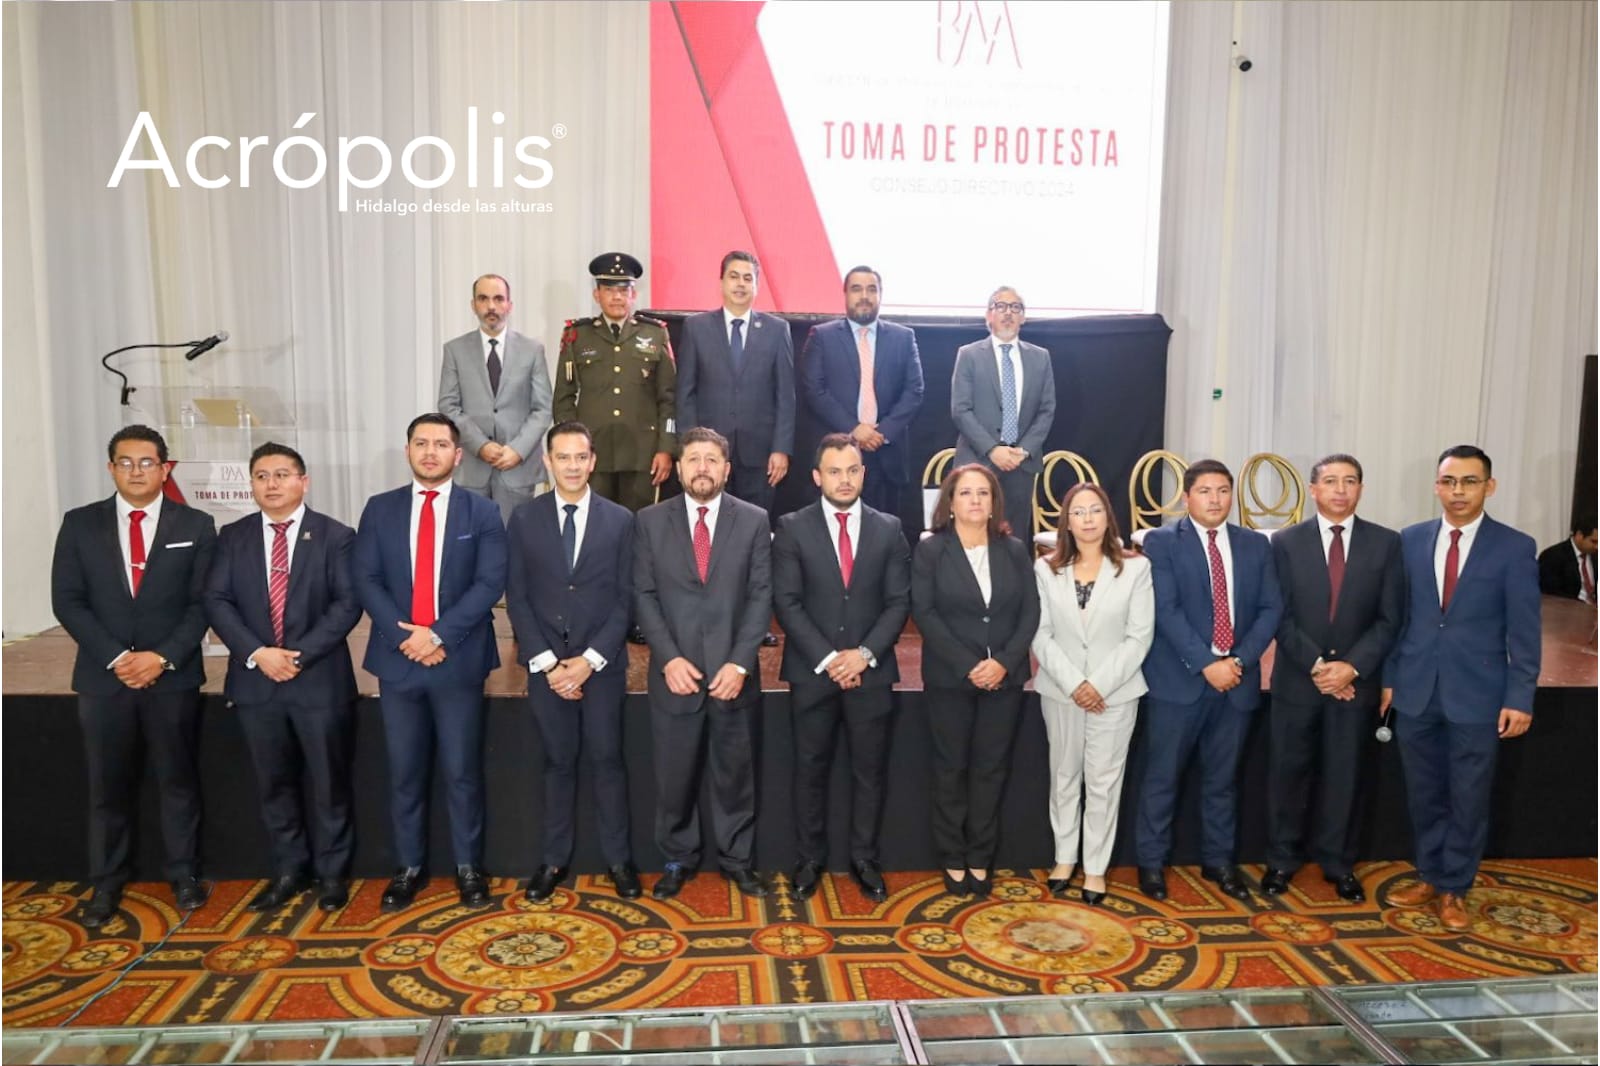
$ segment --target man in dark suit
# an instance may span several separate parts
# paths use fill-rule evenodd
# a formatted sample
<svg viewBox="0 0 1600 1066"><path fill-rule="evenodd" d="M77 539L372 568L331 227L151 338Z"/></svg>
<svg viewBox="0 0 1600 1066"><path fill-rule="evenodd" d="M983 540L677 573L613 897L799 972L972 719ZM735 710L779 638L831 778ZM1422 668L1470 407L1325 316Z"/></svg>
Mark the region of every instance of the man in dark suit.
<svg viewBox="0 0 1600 1066"><path fill-rule="evenodd" d="M820 324L810 331L801 358L802 389L810 410L824 432L842 432L851 435L863 450L866 470L862 499L869 507L898 517L906 483L911 423L921 405L924 391L923 373L913 330L878 318L881 297L882 277L869 266L856 266L844 276L846 318Z"/></svg>
<svg viewBox="0 0 1600 1066"><path fill-rule="evenodd" d="M543 435L551 424L552 388L543 343L507 328L513 305L507 279L490 273L475 279L471 307L481 327L444 344L438 399L439 411L456 422L462 438L464 457L456 483L494 499L507 521L516 505L528 499L545 476L540 454Z"/></svg>
<svg viewBox="0 0 1600 1066"><path fill-rule="evenodd" d="M775 487L787 473L794 442L795 404L792 338L786 321L752 309L759 285L760 265L753 253L733 250L723 257L721 275L722 309L690 316L684 322L677 353L677 418L686 429L699 425L711 427L729 439L733 466L727 489L735 496L771 512Z"/></svg>
<svg viewBox="0 0 1600 1066"><path fill-rule="evenodd" d="M1454 933L1472 928L1466 900L1486 844L1498 741L1523 735L1530 727L1541 658L1541 610L1534 540L1484 514L1484 505L1496 489L1490 457L1474 445L1457 445L1441 453L1434 487L1444 516L1410 526L1400 532L1406 579L1407 621L1385 667L1381 710L1393 705L1416 847L1417 878L1386 891L1385 900L1393 906L1420 907L1436 900L1440 924Z"/></svg>
<svg viewBox="0 0 1600 1066"><path fill-rule="evenodd" d="M528 701L544 743L543 859L524 893L531 903L547 900L565 877L573 849L579 749L589 764L602 851L618 895L629 900L642 894L638 872L632 860L622 718L628 662L625 641L632 604L633 514L592 491L589 484L595 461L592 436L581 422L562 422L549 430L544 461L555 490L517 507L508 530L509 566L508 613L529 673Z"/></svg>
<svg viewBox="0 0 1600 1066"><path fill-rule="evenodd" d="M89 929L110 921L133 871L132 824L137 818L140 750L148 757L158 783L166 876L180 909L191 910L204 904L209 888L198 878L201 807L197 760L203 675L199 646L206 629L201 590L216 535L211 517L163 495L169 473L167 446L160 433L138 424L120 429L108 444L108 468L117 489L111 498L68 511L57 537L52 568L52 612L78 645L72 680L84 736L89 780L91 896L79 919Z"/></svg>
<svg viewBox="0 0 1600 1066"><path fill-rule="evenodd" d="M799 859L791 881L801 899L814 895L827 860L827 799L835 743L841 720L848 735L852 770L851 872L863 893L877 902L888 897L878 857L878 836L886 782L886 763L893 708L892 687L899 677L894 648L910 610L910 553L898 518L867 507L860 499L864 469L861 449L848 434L828 434L818 445L812 474L823 499L781 519L772 547L774 607L787 638L781 671L794 696L795 796Z"/></svg>
<svg viewBox="0 0 1600 1066"><path fill-rule="evenodd" d="M1186 516L1147 535L1142 546L1151 566L1156 612L1155 636L1143 669L1149 689L1146 716L1148 751L1136 826L1136 851L1141 891L1156 901L1166 898L1164 871L1170 852L1172 818L1183 769L1197 748L1202 775L1203 875L1234 899L1247 900L1250 892L1234 862L1237 767L1251 713L1260 701L1260 658L1274 638L1283 608L1267 537L1228 522L1233 500L1233 477L1224 463L1206 458L1190 466L1183 475Z"/></svg>
<svg viewBox="0 0 1600 1066"><path fill-rule="evenodd" d="M1596 548L1600 541L1594 516L1590 514L1575 521L1569 539L1545 549L1538 557L1540 591L1545 594L1581 600L1592 605L1596 605Z"/></svg>
<svg viewBox="0 0 1600 1066"><path fill-rule="evenodd" d="M334 911L348 903L348 879L353 846L350 782L357 691L346 637L361 615L349 564L355 531L303 503L309 482L302 456L286 445L268 441L251 455L252 494L260 510L221 529L206 584L207 617L230 653L224 693L235 707L253 759L263 816L272 844L272 880L248 905L257 912L276 909L306 890L315 871L320 909ZM310 810L302 812L302 767L314 800Z"/></svg>
<svg viewBox="0 0 1600 1066"><path fill-rule="evenodd" d="M1025 320L1025 305L1015 290L1003 286L990 295L985 314L991 333L986 339L963 346L957 353L951 384L951 415L958 432L953 468L978 461L995 470L1005 497L1007 519L1016 538L1031 544L1035 477L1043 471L1042 458L1054 416L1056 397L1050 353L1046 349L1021 340L1018 335Z"/></svg>
<svg viewBox="0 0 1600 1066"><path fill-rule="evenodd" d="M755 815L754 716L760 704L759 647L771 611L771 537L766 513L723 492L729 469L728 441L714 430L696 426L683 434L678 471L685 495L648 507L636 514L634 574L635 614L651 648L648 678L658 795L656 837L667 864L652 893L658 899L672 898L698 870L702 846L698 804L702 760L710 775L710 825L724 875L745 895L761 897L767 892L753 865Z"/></svg>
<svg viewBox="0 0 1600 1066"><path fill-rule="evenodd" d="M363 667L378 678L390 774L391 814L399 869L382 896L383 909L395 912L409 905L422 885L427 843L430 772L435 744L444 774L457 885L463 906L479 907L490 902L488 882L482 868L484 801L482 762L485 678L499 663L490 610L504 592L507 568L505 529L496 504L470 491L454 491L451 477L463 458L456 426L446 415L420 414L408 427L406 451L414 483L370 498L357 528L354 570L359 599L372 624Z"/></svg>
<svg viewBox="0 0 1600 1066"><path fill-rule="evenodd" d="M1404 580L1398 533L1355 516L1363 485L1362 465L1352 456L1335 453L1318 461L1310 471L1310 493L1317 509L1314 517L1273 534L1271 546L1284 605L1278 632L1272 687L1268 807L1269 833L1268 867L1260 885L1268 895L1282 894L1309 852L1340 897L1351 902L1365 901L1364 889L1354 874L1354 819L1364 745L1369 738L1380 693L1380 670L1404 620ZM1316 816L1306 834L1306 817L1313 781L1317 782Z"/></svg>

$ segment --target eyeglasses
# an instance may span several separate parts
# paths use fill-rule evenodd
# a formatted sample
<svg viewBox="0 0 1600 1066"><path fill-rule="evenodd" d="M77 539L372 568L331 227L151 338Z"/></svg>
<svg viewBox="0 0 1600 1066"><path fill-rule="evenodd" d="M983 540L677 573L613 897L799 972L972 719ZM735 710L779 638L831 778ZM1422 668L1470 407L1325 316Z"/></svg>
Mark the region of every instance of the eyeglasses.
<svg viewBox="0 0 1600 1066"><path fill-rule="evenodd" d="M1024 313L1025 307L1023 303L1019 302L995 302L990 305L990 310L1000 314L1009 311L1013 313L1020 314Z"/></svg>
<svg viewBox="0 0 1600 1066"><path fill-rule="evenodd" d="M258 484L265 484L269 482L282 483L304 476L304 475L296 471L285 469L269 471L256 471L251 478Z"/></svg>
<svg viewBox="0 0 1600 1066"><path fill-rule="evenodd" d="M1474 476L1459 478L1445 476L1437 479L1436 485L1448 491L1453 491L1458 485L1465 490L1471 491L1484 485L1486 479Z"/></svg>
<svg viewBox="0 0 1600 1066"><path fill-rule="evenodd" d="M163 465L160 459L145 457L136 461L125 457L115 460L114 465L124 474L132 472L136 467L142 471L149 471L159 466Z"/></svg>
<svg viewBox="0 0 1600 1066"><path fill-rule="evenodd" d="M1105 509L1101 506L1086 507L1074 508L1068 512L1069 516L1076 519L1083 519L1091 517L1097 517L1105 515Z"/></svg>

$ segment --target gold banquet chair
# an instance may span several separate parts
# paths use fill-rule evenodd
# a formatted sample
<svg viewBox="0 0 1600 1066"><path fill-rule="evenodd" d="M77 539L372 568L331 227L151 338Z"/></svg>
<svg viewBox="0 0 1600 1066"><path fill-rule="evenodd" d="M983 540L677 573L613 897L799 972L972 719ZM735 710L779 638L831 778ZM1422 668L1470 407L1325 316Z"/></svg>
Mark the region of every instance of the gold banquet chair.
<svg viewBox="0 0 1600 1066"><path fill-rule="evenodd" d="M921 535L923 539L930 535L930 529L933 513L936 507L940 487L944 478L948 472L955 455L955 447L950 447L935 452L930 458L925 466L921 482L923 502L923 531Z"/></svg>
<svg viewBox="0 0 1600 1066"><path fill-rule="evenodd" d="M1240 522L1245 527L1271 535L1274 530L1302 521L1307 490L1305 482L1296 467L1285 458L1274 453L1257 453L1247 460L1239 475L1238 505Z"/></svg>
<svg viewBox="0 0 1600 1066"><path fill-rule="evenodd" d="M1081 483L1099 484L1099 477L1091 464L1079 454L1066 450L1055 450L1044 455L1042 472L1035 480L1033 515L1033 542L1037 550L1047 553L1055 549L1061 516L1062 498L1073 485Z"/></svg>
<svg viewBox="0 0 1600 1066"><path fill-rule="evenodd" d="M1134 465L1129 481L1130 542L1136 546L1141 545L1148 530L1159 527L1168 518L1184 514L1182 479L1189 464L1176 454L1162 448L1145 453ZM1173 480L1171 495L1164 495L1162 489L1163 476L1169 470Z"/></svg>

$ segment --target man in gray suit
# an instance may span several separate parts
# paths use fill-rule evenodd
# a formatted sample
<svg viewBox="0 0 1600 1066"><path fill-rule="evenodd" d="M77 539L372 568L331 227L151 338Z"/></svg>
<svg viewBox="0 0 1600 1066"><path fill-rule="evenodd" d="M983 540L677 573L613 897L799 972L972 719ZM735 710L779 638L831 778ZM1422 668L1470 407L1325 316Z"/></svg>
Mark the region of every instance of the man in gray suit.
<svg viewBox="0 0 1600 1066"><path fill-rule="evenodd" d="M698 426L682 434L678 474L685 493L645 508L637 513L634 541L634 614L651 650L648 677L657 786L656 838L667 864L652 893L658 899L671 899L698 870L702 846L699 818L700 768L703 761L710 775L710 821L722 872L742 893L759 898L767 892L753 865L755 815L754 716L760 704L759 649L771 611L771 546L766 512L723 492L730 466L728 441L713 430Z"/></svg>
<svg viewBox="0 0 1600 1066"><path fill-rule="evenodd" d="M1025 319L1025 305L1014 289L1002 286L991 295L985 313L991 336L958 349L952 377L951 414L958 431L954 466L981 461L995 470L1004 493L1006 513L1013 535L1027 544L1032 540L1033 479L1042 471L1042 456L1055 412L1055 388L1049 351L1017 338Z"/></svg>
<svg viewBox="0 0 1600 1066"><path fill-rule="evenodd" d="M463 458L455 479L459 484L495 500L506 522L516 505L530 498L544 476L540 444L552 421L552 388L542 342L506 328L513 308L508 281L497 274L485 274L474 281L472 306L481 328L445 343L437 407L459 427Z"/></svg>

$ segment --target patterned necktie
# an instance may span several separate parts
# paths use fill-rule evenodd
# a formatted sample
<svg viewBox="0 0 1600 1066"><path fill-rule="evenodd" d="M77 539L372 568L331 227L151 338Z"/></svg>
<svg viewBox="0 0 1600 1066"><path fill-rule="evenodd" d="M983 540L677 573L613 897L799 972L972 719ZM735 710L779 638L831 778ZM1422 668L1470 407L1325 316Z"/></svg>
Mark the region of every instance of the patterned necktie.
<svg viewBox="0 0 1600 1066"><path fill-rule="evenodd" d="M1585 598L1592 606L1596 601L1596 587L1588 555L1580 555L1579 560Z"/></svg>
<svg viewBox="0 0 1600 1066"><path fill-rule="evenodd" d="M859 361L860 387L858 397L858 418L861 423L875 427L878 419L878 406L876 398L874 376L875 372L874 359L868 340L868 327L862 326L858 328L857 341Z"/></svg>
<svg viewBox="0 0 1600 1066"><path fill-rule="evenodd" d="M430 626L437 620L434 589L435 517L433 501L440 494L435 490L422 490L423 501L418 525L413 582L413 590L410 621L415 625Z"/></svg>
<svg viewBox="0 0 1600 1066"><path fill-rule="evenodd" d="M283 647L285 638L284 620L289 572L289 560L287 532L293 521L268 523L274 534L271 549L268 590L270 611L274 634L274 646Z"/></svg>
<svg viewBox="0 0 1600 1066"><path fill-rule="evenodd" d="M562 529L562 543L569 578L574 573L577 548L577 542L575 522L575 516L579 505L567 503L563 505L566 516Z"/></svg>
<svg viewBox="0 0 1600 1066"><path fill-rule="evenodd" d="M742 332L743 320L735 318L732 323L732 330L730 340L730 352L732 366L736 374L740 367L744 350L744 344Z"/></svg>
<svg viewBox="0 0 1600 1066"><path fill-rule="evenodd" d="M1002 443L1013 446L1017 443L1019 435L1018 396L1016 373L1011 358L1012 343L1001 343L1002 422L1001 433Z"/></svg>
<svg viewBox="0 0 1600 1066"><path fill-rule="evenodd" d="M849 589L853 570L853 549L848 530L848 522L849 514L845 512L840 512L835 514L839 524L839 535L838 540L839 558L842 581L845 588Z"/></svg>
<svg viewBox="0 0 1600 1066"><path fill-rule="evenodd" d="M1462 534L1460 530L1452 529L1450 533L1450 544L1446 555L1441 598L1441 611L1447 611L1457 585L1460 561L1459 542Z"/></svg>
<svg viewBox="0 0 1600 1066"><path fill-rule="evenodd" d="M1217 530L1208 530L1208 554L1210 566L1213 601L1213 646L1225 654L1233 650L1234 634L1229 607L1226 573L1221 555L1216 542Z"/></svg>
<svg viewBox="0 0 1600 1066"><path fill-rule="evenodd" d="M145 546L141 524L147 513L142 510L133 510L129 516L129 551L131 567L131 586L133 595L137 596L144 573L146 558Z"/></svg>
<svg viewBox="0 0 1600 1066"><path fill-rule="evenodd" d="M486 363L491 395L497 395L500 382L502 369L501 359L497 350L498 340L490 338L489 343L489 352Z"/></svg>
<svg viewBox="0 0 1600 1066"><path fill-rule="evenodd" d="M1345 570L1346 558L1344 542L1342 536L1344 528L1341 524L1331 526L1332 538L1328 553L1327 564L1330 587L1329 621L1334 619Z"/></svg>
<svg viewBox="0 0 1600 1066"><path fill-rule="evenodd" d="M711 538L705 518L710 508L700 505L697 509L699 516L693 531L693 547L699 579L704 584L708 577L711 548Z"/></svg>

